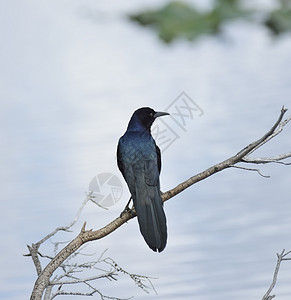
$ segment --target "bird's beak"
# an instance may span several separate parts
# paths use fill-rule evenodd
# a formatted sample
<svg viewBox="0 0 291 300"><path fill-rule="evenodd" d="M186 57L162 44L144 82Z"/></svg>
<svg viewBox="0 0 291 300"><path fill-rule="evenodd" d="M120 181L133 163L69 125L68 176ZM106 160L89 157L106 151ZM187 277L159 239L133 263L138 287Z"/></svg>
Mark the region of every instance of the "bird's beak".
<svg viewBox="0 0 291 300"><path fill-rule="evenodd" d="M169 113L165 112L155 112L154 117L155 118L160 117L165 115L169 115Z"/></svg>

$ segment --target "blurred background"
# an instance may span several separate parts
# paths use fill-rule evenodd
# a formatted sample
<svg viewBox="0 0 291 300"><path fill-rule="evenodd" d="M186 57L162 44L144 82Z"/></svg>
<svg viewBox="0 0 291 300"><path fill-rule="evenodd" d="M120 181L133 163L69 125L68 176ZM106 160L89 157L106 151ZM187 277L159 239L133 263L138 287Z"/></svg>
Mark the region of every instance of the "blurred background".
<svg viewBox="0 0 291 300"><path fill-rule="evenodd" d="M264 135L278 118L282 104L291 110L291 66L290 1L261 0L247 1L210 1L194 0L185 2L153 1L101 1L83 0L21 1L11 0L0 3L1 64L0 73L0 115L1 207L0 294L2 299L17 300L28 299L36 279L36 272L31 259L23 256L28 252L26 245L36 242L57 227L70 224L84 199L90 182L98 174L109 173L118 177L124 186L120 201L106 211L91 203L86 208L70 236L64 235L52 238L40 251L52 255L53 244L57 239L67 242L77 235L85 220L88 228L98 229L119 215L129 198L129 193L116 164L116 146L134 110L145 105L160 110L181 106L183 99L191 100L202 112L185 118L184 130L171 124L178 137L162 154L161 188L165 191L203 170L233 155L248 144ZM261 299L271 282L276 261L276 253L284 249L291 250L291 235L290 166L276 165L259 166L262 173L272 177L264 178L255 173L236 169L228 169L195 185L165 204L168 226L168 243L165 251L157 255L148 248L139 232L135 218L104 239L92 242L86 251L99 255L104 251L129 272L155 277L153 283L157 292L144 293L126 276L115 282L100 280L97 285L105 294L122 298L133 296L137 299L197 299L201 300L250 299ZM258 157L274 156L291 150L289 124L282 134L252 155ZM280 300L291 299L291 264L287 261L282 264L275 293Z"/></svg>

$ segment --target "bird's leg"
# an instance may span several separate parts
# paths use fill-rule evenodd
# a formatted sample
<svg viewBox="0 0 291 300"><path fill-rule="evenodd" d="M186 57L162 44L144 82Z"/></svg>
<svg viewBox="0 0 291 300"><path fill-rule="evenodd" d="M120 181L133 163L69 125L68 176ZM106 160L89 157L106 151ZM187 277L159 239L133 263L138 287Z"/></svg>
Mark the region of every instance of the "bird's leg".
<svg viewBox="0 0 291 300"><path fill-rule="evenodd" d="M121 212L120 216L121 218L123 214L127 212L131 212L132 208L129 207L130 203L132 199L132 198L131 196L123 211Z"/></svg>
<svg viewBox="0 0 291 300"><path fill-rule="evenodd" d="M124 211L126 211L130 210L129 205L132 199L132 195L129 200L124 209Z"/></svg>

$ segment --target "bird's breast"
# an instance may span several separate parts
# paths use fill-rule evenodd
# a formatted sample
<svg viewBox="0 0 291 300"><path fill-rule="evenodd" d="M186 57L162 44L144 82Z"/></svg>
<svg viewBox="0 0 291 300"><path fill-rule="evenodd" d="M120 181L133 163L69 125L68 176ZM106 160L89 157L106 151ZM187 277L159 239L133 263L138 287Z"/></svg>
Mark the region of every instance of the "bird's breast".
<svg viewBox="0 0 291 300"><path fill-rule="evenodd" d="M132 132L128 132L123 136L119 139L119 150L124 158L129 162L131 161L132 163L141 160L151 159L156 160L157 158L156 152L155 143L151 135L140 134L134 131Z"/></svg>

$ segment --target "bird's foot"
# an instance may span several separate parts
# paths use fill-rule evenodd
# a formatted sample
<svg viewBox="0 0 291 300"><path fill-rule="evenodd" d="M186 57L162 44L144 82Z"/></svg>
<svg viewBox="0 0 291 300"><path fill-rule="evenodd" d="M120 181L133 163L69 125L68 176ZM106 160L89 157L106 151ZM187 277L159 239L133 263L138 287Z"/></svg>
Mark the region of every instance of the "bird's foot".
<svg viewBox="0 0 291 300"><path fill-rule="evenodd" d="M130 211L130 210L129 206L126 206L122 212L121 211L120 217L122 217L125 213Z"/></svg>
<svg viewBox="0 0 291 300"><path fill-rule="evenodd" d="M129 207L130 203L132 199L132 198L131 196L127 204L122 212L121 211L120 217L124 216L122 215L128 212L129 213L133 216L134 216L134 214L132 210L133 209Z"/></svg>
<svg viewBox="0 0 291 300"><path fill-rule="evenodd" d="M126 213L132 214L130 215L134 217L135 215L134 211L133 210L133 209L128 206L126 207L125 208L121 213L120 216L121 217Z"/></svg>

